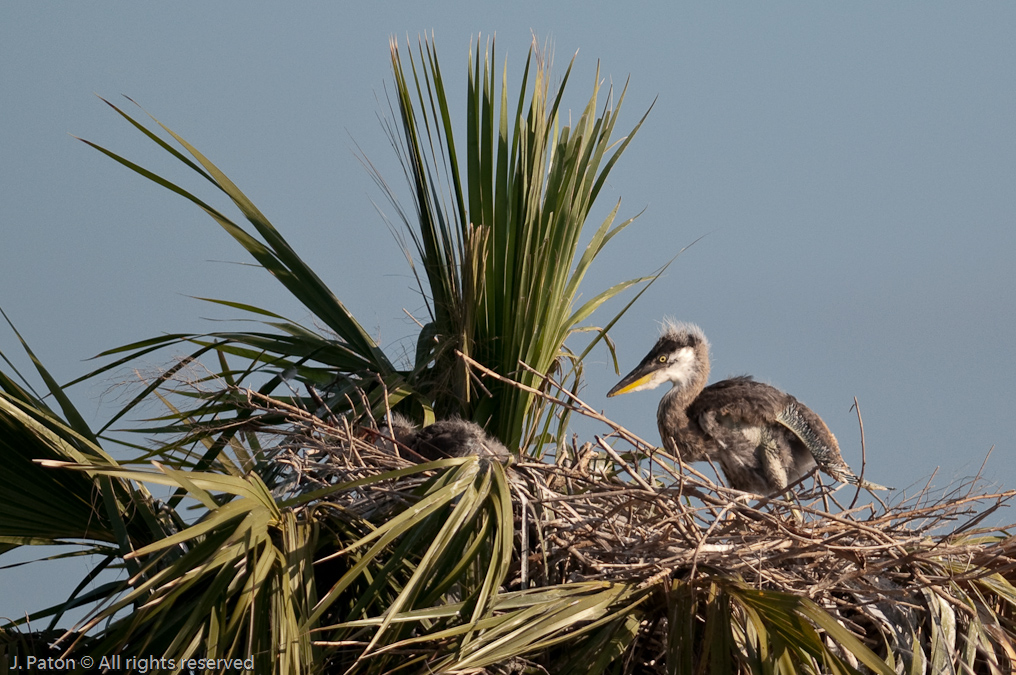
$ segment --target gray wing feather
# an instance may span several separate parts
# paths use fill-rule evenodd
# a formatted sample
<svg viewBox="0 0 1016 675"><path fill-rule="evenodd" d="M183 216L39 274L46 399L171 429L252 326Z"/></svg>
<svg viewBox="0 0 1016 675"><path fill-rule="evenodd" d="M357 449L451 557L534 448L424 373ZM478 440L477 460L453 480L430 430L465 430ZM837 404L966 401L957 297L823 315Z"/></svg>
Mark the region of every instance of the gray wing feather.
<svg viewBox="0 0 1016 675"><path fill-rule="evenodd" d="M808 449L821 469L837 480L862 487L869 490L885 490L890 488L866 481L861 481L843 460L831 434L820 419L812 412L791 402L777 416L777 421L794 433ZM821 437L826 436L828 440Z"/></svg>

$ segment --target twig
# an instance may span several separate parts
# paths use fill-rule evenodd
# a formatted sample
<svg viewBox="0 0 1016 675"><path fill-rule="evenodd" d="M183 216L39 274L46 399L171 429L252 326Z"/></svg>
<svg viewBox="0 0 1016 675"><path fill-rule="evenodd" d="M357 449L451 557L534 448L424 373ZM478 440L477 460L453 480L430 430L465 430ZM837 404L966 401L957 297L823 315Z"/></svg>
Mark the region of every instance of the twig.
<svg viewBox="0 0 1016 675"><path fill-rule="evenodd" d="M860 437L862 458L862 462L855 494L848 508L853 509L859 497L866 467L866 449L864 428L861 414L856 396L854 396L852 409L856 411L860 432Z"/></svg>

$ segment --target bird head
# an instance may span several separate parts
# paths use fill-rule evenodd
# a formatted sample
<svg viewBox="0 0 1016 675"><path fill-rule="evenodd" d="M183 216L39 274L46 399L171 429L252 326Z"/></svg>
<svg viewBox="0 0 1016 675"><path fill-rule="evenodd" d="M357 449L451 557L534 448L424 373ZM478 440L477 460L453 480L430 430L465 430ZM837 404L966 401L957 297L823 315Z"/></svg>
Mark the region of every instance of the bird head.
<svg viewBox="0 0 1016 675"><path fill-rule="evenodd" d="M666 382L671 382L675 388L685 388L696 382L704 383L708 376L709 367L708 352L709 345L703 332L698 326L691 324L666 322L660 337L652 349L635 368L607 393L608 397L631 392L655 388Z"/></svg>

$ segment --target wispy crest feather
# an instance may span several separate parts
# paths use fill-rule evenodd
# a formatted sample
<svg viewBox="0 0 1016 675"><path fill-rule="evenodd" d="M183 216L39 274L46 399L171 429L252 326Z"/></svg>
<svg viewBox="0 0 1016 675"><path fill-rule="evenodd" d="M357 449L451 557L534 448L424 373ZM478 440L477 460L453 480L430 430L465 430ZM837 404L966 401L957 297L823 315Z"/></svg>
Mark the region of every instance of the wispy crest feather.
<svg viewBox="0 0 1016 675"><path fill-rule="evenodd" d="M661 323L660 337L674 337L683 333L696 336L703 344L709 344L704 332L698 325L687 322L678 321L672 317L665 317Z"/></svg>

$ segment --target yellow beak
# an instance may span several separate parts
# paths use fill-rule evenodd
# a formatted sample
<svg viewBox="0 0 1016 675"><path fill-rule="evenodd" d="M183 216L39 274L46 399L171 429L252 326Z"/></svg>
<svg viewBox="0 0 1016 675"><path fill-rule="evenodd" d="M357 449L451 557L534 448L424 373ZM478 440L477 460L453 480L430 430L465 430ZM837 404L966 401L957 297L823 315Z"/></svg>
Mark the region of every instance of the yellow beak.
<svg viewBox="0 0 1016 675"><path fill-rule="evenodd" d="M648 373L637 377L635 371L627 376L607 393L607 397L611 397L631 392L647 384L651 377L652 373Z"/></svg>

